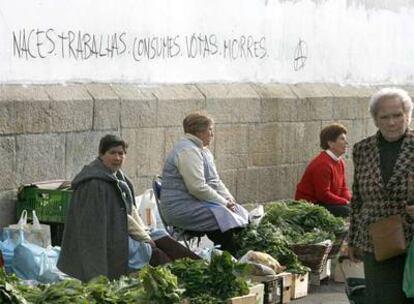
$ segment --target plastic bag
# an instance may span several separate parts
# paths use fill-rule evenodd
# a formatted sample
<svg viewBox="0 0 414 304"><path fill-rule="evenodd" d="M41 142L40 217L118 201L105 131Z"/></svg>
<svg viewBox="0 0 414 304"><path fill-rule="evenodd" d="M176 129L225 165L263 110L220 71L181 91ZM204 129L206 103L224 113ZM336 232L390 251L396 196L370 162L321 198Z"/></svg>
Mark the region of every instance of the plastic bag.
<svg viewBox="0 0 414 304"><path fill-rule="evenodd" d="M4 233L8 233L10 239L14 242L16 247L19 243L19 235L21 228L24 232L24 238L30 243L38 245L45 248L51 245L51 234L49 225L41 224L38 219L34 210L32 212L33 224L27 224L27 211L23 210L20 218L17 224L11 225L3 229Z"/></svg>
<svg viewBox="0 0 414 304"><path fill-rule="evenodd" d="M44 283L52 283L59 280L61 273L56 266L60 251L60 247L54 247L44 248L28 242L24 239L23 231L20 233L21 243L15 247L12 262L12 269L15 274L22 279L27 280L35 280Z"/></svg>
<svg viewBox="0 0 414 304"><path fill-rule="evenodd" d="M249 215L250 221L253 226L257 226L261 223L260 222L264 215L264 210L263 205L260 205L258 206L249 212Z"/></svg>
<svg viewBox="0 0 414 304"><path fill-rule="evenodd" d="M14 254L14 250L17 244L17 242L20 242L20 235L18 241L16 241L16 242L11 239L9 235L9 231L5 231L4 234L4 241L0 243L0 250L2 253L3 258L4 262L4 268L6 272L10 273L13 271L12 268L12 262Z"/></svg>
<svg viewBox="0 0 414 304"><path fill-rule="evenodd" d="M279 273L283 272L286 268L285 266L280 265L280 263L270 255L262 252L249 250L244 256L239 259L239 262L244 263L250 263L248 262L260 264L271 268L276 274Z"/></svg>
<svg viewBox="0 0 414 304"><path fill-rule="evenodd" d="M409 247L406 258L404 271L403 280L403 290L407 297L408 298L414 298L414 240L412 240Z"/></svg>
<svg viewBox="0 0 414 304"><path fill-rule="evenodd" d="M133 240L131 237L128 237L129 246L128 244L129 251L128 266L128 267L132 269L140 269L149 263L151 257L152 251L151 245L150 244L146 242Z"/></svg>
<svg viewBox="0 0 414 304"><path fill-rule="evenodd" d="M154 194L152 189L147 189L143 194L136 197L136 201L140 216L144 223L146 225L150 228L157 228L157 217L158 211L156 203Z"/></svg>
<svg viewBox="0 0 414 304"><path fill-rule="evenodd" d="M197 250L195 253L201 257L201 258L209 263L211 262L211 257L214 255L220 255L224 252L214 247L206 247L208 248L204 248L200 251ZM232 259L235 261L236 261L234 258Z"/></svg>

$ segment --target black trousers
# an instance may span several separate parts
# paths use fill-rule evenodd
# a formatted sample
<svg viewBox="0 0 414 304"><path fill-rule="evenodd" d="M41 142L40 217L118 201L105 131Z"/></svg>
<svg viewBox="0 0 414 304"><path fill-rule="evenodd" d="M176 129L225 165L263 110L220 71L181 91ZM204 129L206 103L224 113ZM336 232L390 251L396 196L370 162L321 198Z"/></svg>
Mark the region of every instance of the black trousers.
<svg viewBox="0 0 414 304"><path fill-rule="evenodd" d="M373 304L410 304L414 303L414 299L407 299L402 289L403 274L406 255L402 255L380 262L376 261L373 253L364 252L363 257L366 289L367 299L366 303Z"/></svg>
<svg viewBox="0 0 414 304"><path fill-rule="evenodd" d="M152 248L152 254L149 263L152 266L156 266L165 264L175 260L187 257L193 259L200 259L200 257L177 241L168 236L166 236L154 241L156 246Z"/></svg>
<svg viewBox="0 0 414 304"><path fill-rule="evenodd" d="M220 245L220 250L227 251L234 256L239 249L237 245L236 246L235 238L238 232L239 232L244 228L235 228L226 231L224 232L219 231L221 230L217 230L206 232L208 238L212 241L213 241L214 245Z"/></svg>
<svg viewBox="0 0 414 304"><path fill-rule="evenodd" d="M332 214L337 217L341 217L345 218L349 217L350 213L351 210L349 205L332 205L320 203L319 204L325 208Z"/></svg>

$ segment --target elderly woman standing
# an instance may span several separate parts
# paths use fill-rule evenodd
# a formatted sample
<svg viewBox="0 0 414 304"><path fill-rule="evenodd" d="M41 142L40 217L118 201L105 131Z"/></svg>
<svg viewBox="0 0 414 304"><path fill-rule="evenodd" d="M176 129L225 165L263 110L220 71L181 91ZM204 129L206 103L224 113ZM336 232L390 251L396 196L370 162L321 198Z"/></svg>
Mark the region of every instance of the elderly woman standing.
<svg viewBox="0 0 414 304"><path fill-rule="evenodd" d="M354 260L363 259L368 298L371 303L381 304L414 303L405 297L402 290L402 281L405 258L404 254L380 262L375 259L373 244L368 232L370 224L374 223L381 219L398 214L402 216L405 236L408 243L413 237L413 220L410 215L414 214L414 206L408 206L413 198L409 196L411 185L414 168L414 134L408 127L411 121L413 106L411 99L404 90L393 88L384 88L371 97L369 106L371 114L378 129L376 134L361 141L354 146L353 159L355 168L351 208L349 242L349 256Z"/></svg>
<svg viewBox="0 0 414 304"><path fill-rule="evenodd" d="M199 113L193 113L184 118L183 125L185 136L174 147L167 157L164 167L161 195L161 211L169 224L187 230L205 232L210 239L216 244L221 245L221 249L234 253L236 249L233 243L233 235L235 231L248 223L248 213L244 208L236 203L234 198L221 180L217 172L212 154L207 147L211 143L213 136L213 120L206 115Z"/></svg>

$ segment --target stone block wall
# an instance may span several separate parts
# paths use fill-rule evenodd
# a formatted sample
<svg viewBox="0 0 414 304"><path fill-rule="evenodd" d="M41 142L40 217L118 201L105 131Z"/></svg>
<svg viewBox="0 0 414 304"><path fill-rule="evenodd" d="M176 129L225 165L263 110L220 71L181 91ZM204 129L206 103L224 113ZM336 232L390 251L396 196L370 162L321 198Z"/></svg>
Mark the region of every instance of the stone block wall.
<svg viewBox="0 0 414 304"><path fill-rule="evenodd" d="M296 185L308 161L319 152L319 132L324 125L337 120L347 126L351 145L376 131L367 110L369 97L379 88L375 87L343 87L332 84L212 84L141 86L130 84L72 84L68 85L35 85L31 86L11 85L0 85L0 227L14 222L14 205L17 187L21 184L50 179L71 179L87 163L96 158L99 139L108 132L120 135L130 143L124 169L133 181L138 194L149 187L153 176L161 172L164 158L173 145L183 134L181 124L186 114L197 110L206 111L216 120L215 137L211 149L215 156L219 172L229 189L241 203L253 203L293 197ZM348 157L348 181L352 183L352 163ZM407 88L413 94L413 89Z"/></svg>

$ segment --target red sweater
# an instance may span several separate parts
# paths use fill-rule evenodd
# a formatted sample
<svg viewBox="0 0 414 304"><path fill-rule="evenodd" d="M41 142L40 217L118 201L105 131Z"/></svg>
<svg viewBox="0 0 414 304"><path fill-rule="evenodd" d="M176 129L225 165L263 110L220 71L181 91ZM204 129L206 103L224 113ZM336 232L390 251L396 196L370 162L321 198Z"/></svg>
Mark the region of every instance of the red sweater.
<svg viewBox="0 0 414 304"><path fill-rule="evenodd" d="M351 200L351 194L346 184L345 171L345 162L341 159L337 161L333 159L324 151L313 159L307 167L303 176L296 189L295 199L298 200L302 199L307 201L323 203L333 205L344 205Z"/></svg>

